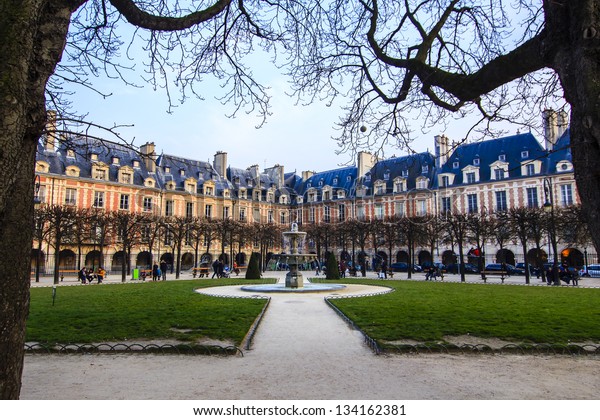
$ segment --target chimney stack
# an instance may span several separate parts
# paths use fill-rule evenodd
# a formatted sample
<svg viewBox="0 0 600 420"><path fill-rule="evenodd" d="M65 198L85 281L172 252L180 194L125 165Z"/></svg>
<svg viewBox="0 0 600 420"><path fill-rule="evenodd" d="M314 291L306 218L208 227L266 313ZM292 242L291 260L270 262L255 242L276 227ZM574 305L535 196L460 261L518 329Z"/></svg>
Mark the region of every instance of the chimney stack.
<svg viewBox="0 0 600 420"><path fill-rule="evenodd" d="M148 172L154 173L156 169L156 165L155 144L148 142L140 147L140 153L144 163Z"/></svg>

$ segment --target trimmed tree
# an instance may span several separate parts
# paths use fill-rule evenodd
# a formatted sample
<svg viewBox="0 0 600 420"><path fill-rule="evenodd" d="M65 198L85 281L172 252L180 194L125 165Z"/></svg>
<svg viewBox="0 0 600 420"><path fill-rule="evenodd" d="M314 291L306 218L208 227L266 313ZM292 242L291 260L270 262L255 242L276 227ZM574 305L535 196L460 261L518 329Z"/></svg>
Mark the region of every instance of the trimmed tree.
<svg viewBox="0 0 600 420"><path fill-rule="evenodd" d="M261 277L260 268L259 266L260 254L253 252L250 259L246 273L245 278L248 279L260 279Z"/></svg>
<svg viewBox="0 0 600 420"><path fill-rule="evenodd" d="M337 260L333 252L329 252L326 265L327 268L326 273L326 279L331 280L339 280L340 278L340 274L338 265Z"/></svg>

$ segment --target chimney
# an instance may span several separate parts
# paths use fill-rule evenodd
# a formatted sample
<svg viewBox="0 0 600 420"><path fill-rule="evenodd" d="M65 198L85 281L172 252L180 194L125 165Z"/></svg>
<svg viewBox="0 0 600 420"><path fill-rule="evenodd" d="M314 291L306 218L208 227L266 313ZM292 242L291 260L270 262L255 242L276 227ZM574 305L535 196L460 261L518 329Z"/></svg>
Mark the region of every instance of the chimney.
<svg viewBox="0 0 600 420"><path fill-rule="evenodd" d="M371 153L362 151L358 153L358 178L362 177L373 167L376 162L376 158Z"/></svg>
<svg viewBox="0 0 600 420"><path fill-rule="evenodd" d="M568 125L568 117L567 113L563 110L562 110L558 113L557 130L558 138L562 137L562 136L567 129Z"/></svg>
<svg viewBox="0 0 600 420"><path fill-rule="evenodd" d="M140 147L140 153L144 163L148 172L154 173L156 168L155 160L156 162L155 147L155 143L146 143Z"/></svg>
<svg viewBox="0 0 600 420"><path fill-rule="evenodd" d="M434 137L435 151L436 167L439 168L444 165L447 161L449 156L449 140L446 135L442 134Z"/></svg>
<svg viewBox="0 0 600 420"><path fill-rule="evenodd" d="M302 171L302 181L306 181L315 174L313 171L308 171L308 170L306 171Z"/></svg>
<svg viewBox="0 0 600 420"><path fill-rule="evenodd" d="M46 133L44 143L44 147L45 151L55 151L56 147L57 135L57 115L56 111L50 110L47 113L47 120L45 129Z"/></svg>
<svg viewBox="0 0 600 420"><path fill-rule="evenodd" d="M213 165L216 171L220 176L222 178L226 178L227 160L227 152L217 151L214 156Z"/></svg>
<svg viewBox="0 0 600 420"><path fill-rule="evenodd" d="M250 166L247 170L249 171L252 178L254 180L258 183L260 174L259 172L259 168L258 164L257 164Z"/></svg>
<svg viewBox="0 0 600 420"><path fill-rule="evenodd" d="M563 120L567 116L560 115L554 110L548 109L543 111L543 122L545 145L546 149L550 151L553 150L559 137L562 134L559 129L559 118L562 124Z"/></svg>

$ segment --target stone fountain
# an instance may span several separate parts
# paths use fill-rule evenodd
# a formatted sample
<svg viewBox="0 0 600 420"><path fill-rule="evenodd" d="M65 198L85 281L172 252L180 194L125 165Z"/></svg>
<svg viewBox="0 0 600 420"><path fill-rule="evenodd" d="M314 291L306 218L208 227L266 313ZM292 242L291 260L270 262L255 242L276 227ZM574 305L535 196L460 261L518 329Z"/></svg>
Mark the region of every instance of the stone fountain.
<svg viewBox="0 0 600 420"><path fill-rule="evenodd" d="M278 266L284 264L289 267L289 271L286 275L285 279L285 283L243 286L242 290L249 291L272 292L313 292L337 290L344 288L344 285L334 284L328 284L304 283L303 275L299 270L299 266L316 260L316 255L312 254L302 254L306 233L298 230L298 226L295 222L291 224L290 231L282 233L284 241L284 247L289 253L274 254L271 258L271 262L276 262Z"/></svg>

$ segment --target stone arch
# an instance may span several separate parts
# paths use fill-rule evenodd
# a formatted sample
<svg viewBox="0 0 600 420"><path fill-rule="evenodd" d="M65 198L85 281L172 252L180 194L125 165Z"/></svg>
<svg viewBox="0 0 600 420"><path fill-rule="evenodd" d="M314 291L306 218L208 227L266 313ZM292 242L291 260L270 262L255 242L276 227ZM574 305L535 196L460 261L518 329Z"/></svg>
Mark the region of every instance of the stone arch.
<svg viewBox="0 0 600 420"><path fill-rule="evenodd" d="M565 248L560 254L560 259L562 263L566 262L570 268L571 267L580 268L584 266L584 256L582 252L575 248Z"/></svg>
<svg viewBox="0 0 600 420"><path fill-rule="evenodd" d="M527 251L527 257L528 263L532 266L540 268L546 263L548 262L548 255L543 249L539 248L533 248Z"/></svg>
<svg viewBox="0 0 600 420"><path fill-rule="evenodd" d="M455 264L457 263L457 255L451 250L447 250L442 252L442 264L446 265Z"/></svg>
<svg viewBox="0 0 600 420"><path fill-rule="evenodd" d="M136 260L136 267L147 269L151 268L152 264L153 257L151 253L148 251L142 251L137 255Z"/></svg>
<svg viewBox="0 0 600 420"><path fill-rule="evenodd" d="M498 250L496 254L496 262L499 263L504 263L512 265L515 265L515 256L513 252L507 249L503 248L503 249Z"/></svg>
<svg viewBox="0 0 600 420"><path fill-rule="evenodd" d="M126 257L124 252L123 251L119 251L114 254L112 258L111 271L118 272L122 272L122 268L125 263L126 265Z"/></svg>
<svg viewBox="0 0 600 420"><path fill-rule="evenodd" d="M408 263L409 261L409 256L407 252L402 250L396 253L396 262L403 262Z"/></svg>
<svg viewBox="0 0 600 420"><path fill-rule="evenodd" d="M430 252L426 250L421 250L418 254L417 258L418 262L419 265L423 267L428 267L432 266L433 262L433 260L432 256Z"/></svg>
<svg viewBox="0 0 600 420"><path fill-rule="evenodd" d="M102 258L102 256L99 250L95 250L88 252L88 253L85 258L85 267L95 269L103 265Z"/></svg>
<svg viewBox="0 0 600 420"><path fill-rule="evenodd" d="M237 254L236 253L235 260L238 266L243 266L247 265L247 257L245 253L243 252L241 252Z"/></svg>
<svg viewBox="0 0 600 420"><path fill-rule="evenodd" d="M194 256L191 252L187 252L182 255L181 260L181 269L184 270L188 270L192 268L194 264Z"/></svg>
<svg viewBox="0 0 600 420"><path fill-rule="evenodd" d="M72 250L68 249L62 249L59 254L59 270L76 270L79 268L77 264L77 259L75 254Z"/></svg>

